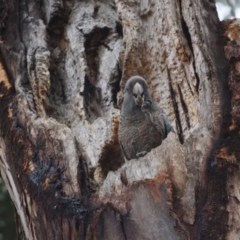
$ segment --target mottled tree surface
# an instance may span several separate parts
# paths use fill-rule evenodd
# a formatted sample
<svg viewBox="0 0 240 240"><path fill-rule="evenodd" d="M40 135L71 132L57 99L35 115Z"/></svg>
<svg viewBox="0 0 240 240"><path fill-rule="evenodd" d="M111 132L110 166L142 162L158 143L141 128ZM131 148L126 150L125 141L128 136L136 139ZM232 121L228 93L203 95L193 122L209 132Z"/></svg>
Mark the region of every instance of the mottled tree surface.
<svg viewBox="0 0 240 240"><path fill-rule="evenodd" d="M71 239L135 240L173 239L220 239L239 240L240 210L239 178L240 142L239 134L240 120L239 108L240 42L238 21L219 22L213 1L177 0L118 0L114 1L38 0L9 0L0 2L0 51L1 55L0 78L0 170L16 208L19 239ZM136 73L146 78L152 97L167 114L177 134L170 133L160 146L154 149L145 156L125 163L118 142L118 125L124 85L127 79Z"/></svg>

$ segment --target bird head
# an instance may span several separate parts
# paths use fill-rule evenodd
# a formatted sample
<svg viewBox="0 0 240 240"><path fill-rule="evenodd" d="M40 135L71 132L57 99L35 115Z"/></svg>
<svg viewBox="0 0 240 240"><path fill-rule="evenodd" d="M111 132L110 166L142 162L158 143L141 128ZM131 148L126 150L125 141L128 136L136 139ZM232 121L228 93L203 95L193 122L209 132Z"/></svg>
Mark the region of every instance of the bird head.
<svg viewBox="0 0 240 240"><path fill-rule="evenodd" d="M151 99L150 95L148 91L148 87L146 82L145 79L139 76L134 76L130 78L126 83L124 91L124 102L128 103L128 104L132 102L136 106L141 107L144 101L148 99Z"/></svg>

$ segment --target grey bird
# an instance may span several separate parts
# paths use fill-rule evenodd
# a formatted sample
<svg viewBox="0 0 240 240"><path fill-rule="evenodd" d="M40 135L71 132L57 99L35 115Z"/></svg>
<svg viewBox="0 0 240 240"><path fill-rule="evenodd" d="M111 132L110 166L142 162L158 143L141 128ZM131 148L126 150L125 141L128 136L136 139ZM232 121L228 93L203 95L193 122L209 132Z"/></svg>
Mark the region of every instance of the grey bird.
<svg viewBox="0 0 240 240"><path fill-rule="evenodd" d="M141 157L147 154L151 149L161 145L163 139L165 139L170 131L174 132L173 128L168 119L166 114L153 100L148 90L148 87L145 79L139 76L132 76L126 83L124 91L124 98L122 107L121 112L118 136L121 149L126 159L128 160Z"/></svg>

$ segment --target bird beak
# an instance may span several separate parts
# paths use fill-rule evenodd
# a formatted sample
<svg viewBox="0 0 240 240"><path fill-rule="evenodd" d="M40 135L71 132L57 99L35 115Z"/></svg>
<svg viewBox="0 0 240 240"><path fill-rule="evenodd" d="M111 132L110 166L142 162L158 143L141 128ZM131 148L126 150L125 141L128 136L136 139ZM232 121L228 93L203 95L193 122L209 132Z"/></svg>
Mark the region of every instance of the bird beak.
<svg viewBox="0 0 240 240"><path fill-rule="evenodd" d="M136 97L135 100L136 105L141 106L142 106L142 104L144 101L144 96L142 97L141 95L137 95L137 99Z"/></svg>

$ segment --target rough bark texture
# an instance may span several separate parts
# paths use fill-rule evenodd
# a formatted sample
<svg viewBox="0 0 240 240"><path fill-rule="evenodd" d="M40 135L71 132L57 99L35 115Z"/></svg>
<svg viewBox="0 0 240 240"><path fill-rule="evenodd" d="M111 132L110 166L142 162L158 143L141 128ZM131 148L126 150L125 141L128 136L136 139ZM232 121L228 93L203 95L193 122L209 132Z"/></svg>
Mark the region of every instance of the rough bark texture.
<svg viewBox="0 0 240 240"><path fill-rule="evenodd" d="M229 230L227 235L227 239L238 239L240 232L239 227L240 221L239 200L240 200L238 187L239 183L239 167L240 151L239 146L240 142L239 133L240 124L239 105L239 85L240 67L239 63L240 57L240 34L239 36L240 28L240 24L239 20L233 20L229 21L225 21L223 24L224 35L226 42L224 49L226 57L229 59L231 64L228 79L228 85L231 92L230 112L231 116L231 123L229 127L229 132L226 138L226 144L222 147L218 153L218 156L227 168L226 181L226 186L228 198L227 197L228 203L227 209L228 211L228 224Z"/></svg>
<svg viewBox="0 0 240 240"><path fill-rule="evenodd" d="M226 22L222 30L213 1L177 0L152 0L80 1L10 0L1 2L0 29L1 33L0 104L0 170L16 207L19 237L24 235L29 239L134 239L138 240L145 239L238 239L240 218L238 185L239 179L239 109L238 105L239 47L239 28L237 22ZM136 73L146 78L152 96L159 106L165 110L177 134L170 133L160 146L154 149L143 158L125 163L118 144L118 126L123 87L127 79ZM226 83L230 63L230 74Z"/></svg>

